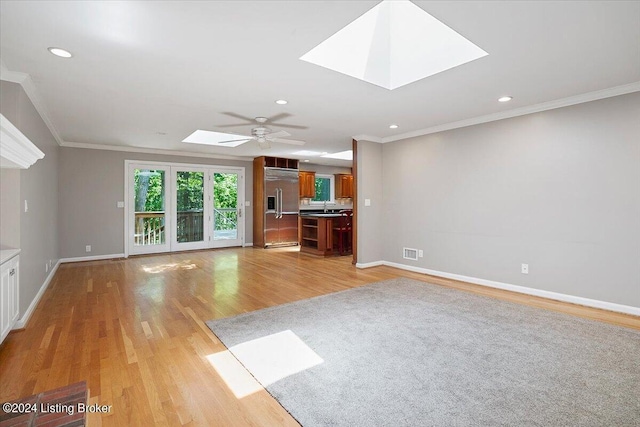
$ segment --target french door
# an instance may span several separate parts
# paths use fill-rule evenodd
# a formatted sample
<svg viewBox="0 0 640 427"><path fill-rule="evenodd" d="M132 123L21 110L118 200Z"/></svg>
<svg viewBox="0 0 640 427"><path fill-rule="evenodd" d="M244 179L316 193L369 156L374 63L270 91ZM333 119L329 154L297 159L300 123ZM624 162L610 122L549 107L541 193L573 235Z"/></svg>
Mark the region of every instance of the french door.
<svg viewBox="0 0 640 427"><path fill-rule="evenodd" d="M242 246L244 242L244 168L217 167L194 165L145 163L128 161L127 172L127 254L141 254L233 246Z"/></svg>

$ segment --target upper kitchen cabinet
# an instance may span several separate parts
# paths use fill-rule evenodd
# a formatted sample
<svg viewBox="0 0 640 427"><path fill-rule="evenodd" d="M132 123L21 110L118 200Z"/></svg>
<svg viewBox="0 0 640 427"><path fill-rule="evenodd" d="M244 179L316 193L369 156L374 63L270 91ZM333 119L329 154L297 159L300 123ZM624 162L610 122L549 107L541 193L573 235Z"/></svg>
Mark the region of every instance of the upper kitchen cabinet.
<svg viewBox="0 0 640 427"><path fill-rule="evenodd" d="M315 172L305 171L299 171L299 197L312 199L315 197Z"/></svg>
<svg viewBox="0 0 640 427"><path fill-rule="evenodd" d="M337 199L354 198L354 180L353 175L349 174L335 174L335 198Z"/></svg>

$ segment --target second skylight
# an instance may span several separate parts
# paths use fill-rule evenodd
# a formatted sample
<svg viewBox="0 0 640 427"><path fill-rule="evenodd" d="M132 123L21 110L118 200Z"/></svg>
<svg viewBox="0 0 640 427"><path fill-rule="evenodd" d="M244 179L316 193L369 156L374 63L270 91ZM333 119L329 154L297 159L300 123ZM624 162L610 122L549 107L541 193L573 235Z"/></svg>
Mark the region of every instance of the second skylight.
<svg viewBox="0 0 640 427"><path fill-rule="evenodd" d="M485 51L408 0L385 0L301 57L300 59L368 82L391 90L488 55Z"/></svg>

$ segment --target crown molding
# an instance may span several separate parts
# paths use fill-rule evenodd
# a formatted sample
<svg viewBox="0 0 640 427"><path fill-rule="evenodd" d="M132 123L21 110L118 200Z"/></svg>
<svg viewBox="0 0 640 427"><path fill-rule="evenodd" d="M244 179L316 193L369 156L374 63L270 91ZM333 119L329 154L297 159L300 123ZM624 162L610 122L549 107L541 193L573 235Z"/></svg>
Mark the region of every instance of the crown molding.
<svg viewBox="0 0 640 427"><path fill-rule="evenodd" d="M0 80L7 81L20 84L51 133L59 145L63 144L63 140L50 118L48 111L33 81L29 75L25 73L8 70L4 64L0 64Z"/></svg>
<svg viewBox="0 0 640 427"><path fill-rule="evenodd" d="M551 101L497 113L477 117L435 126L390 137L378 138L381 143L386 143L424 135L490 122L545 111L612 97L640 91L640 81L628 84L597 91L582 94L566 98Z"/></svg>
<svg viewBox="0 0 640 427"><path fill-rule="evenodd" d="M200 158L210 158L241 161L253 161L253 157L227 155L211 153L203 153L184 151L168 150L148 148L127 146L120 146L101 144L97 144L63 141L61 147L103 150L109 151L128 152L163 155L170 156L176 156Z"/></svg>
<svg viewBox="0 0 640 427"><path fill-rule="evenodd" d="M357 141L368 141L372 142L383 143L383 138L364 134L359 134L361 135L356 135L351 138Z"/></svg>

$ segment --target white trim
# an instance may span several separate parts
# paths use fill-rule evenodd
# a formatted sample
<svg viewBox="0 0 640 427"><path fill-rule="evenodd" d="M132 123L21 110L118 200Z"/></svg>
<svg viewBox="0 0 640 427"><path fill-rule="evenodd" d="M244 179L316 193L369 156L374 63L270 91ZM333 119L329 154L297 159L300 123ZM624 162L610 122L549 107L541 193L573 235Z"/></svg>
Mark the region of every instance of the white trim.
<svg viewBox="0 0 640 427"><path fill-rule="evenodd" d="M385 142L383 140L384 138L373 136L364 134L360 134L358 135L352 136L352 140L353 139L357 141L367 141L381 143Z"/></svg>
<svg viewBox="0 0 640 427"><path fill-rule="evenodd" d="M375 262L363 263L356 263L356 268L364 269L374 267L381 266L385 265L385 261L373 261Z"/></svg>
<svg viewBox="0 0 640 427"><path fill-rule="evenodd" d="M431 275L474 284L494 288L506 290L529 295L591 307L601 309L633 315L640 316L640 307L635 307L570 295L516 285L499 282L467 276L444 272L406 265L387 261L383 261L382 264L388 266L409 271Z"/></svg>
<svg viewBox="0 0 640 427"><path fill-rule="evenodd" d="M208 158L240 161L247 162L252 162L254 157L247 157L227 155L211 153L203 153L187 151L180 151L176 150L147 148L127 146L119 146L100 144L95 144L63 141L60 146L71 148L77 148L103 150L111 151L128 152L148 154L157 154L162 155L201 158Z"/></svg>
<svg viewBox="0 0 640 427"><path fill-rule="evenodd" d="M40 96L38 91L29 74L14 71L10 71L3 65L0 69L0 79L20 84L42 119L59 145L63 145L63 140L51 120L44 102Z"/></svg>
<svg viewBox="0 0 640 427"><path fill-rule="evenodd" d="M12 329L21 329L25 327L43 295L53 278L62 260L58 260L49 273L38 292L25 312L22 316L14 325Z"/></svg>
<svg viewBox="0 0 640 427"><path fill-rule="evenodd" d="M0 152L1 156L0 163L1 167L27 169L38 160L43 158L45 154L1 113L0 115Z"/></svg>
<svg viewBox="0 0 640 427"><path fill-rule="evenodd" d="M65 263L82 262L87 261L106 260L120 258L125 258L125 253L119 253L117 254L112 254L98 255L90 256L76 257L64 258L60 259L59 263Z"/></svg>
<svg viewBox="0 0 640 427"><path fill-rule="evenodd" d="M243 244L242 247L249 247L253 246L253 242L247 242Z"/></svg>
<svg viewBox="0 0 640 427"><path fill-rule="evenodd" d="M545 111L612 97L640 91L640 81L628 84L606 89L582 94L570 97L537 104L511 110L472 118L431 127L388 137L381 138L378 142L369 137L363 138L369 141L386 143L419 136L490 122Z"/></svg>

